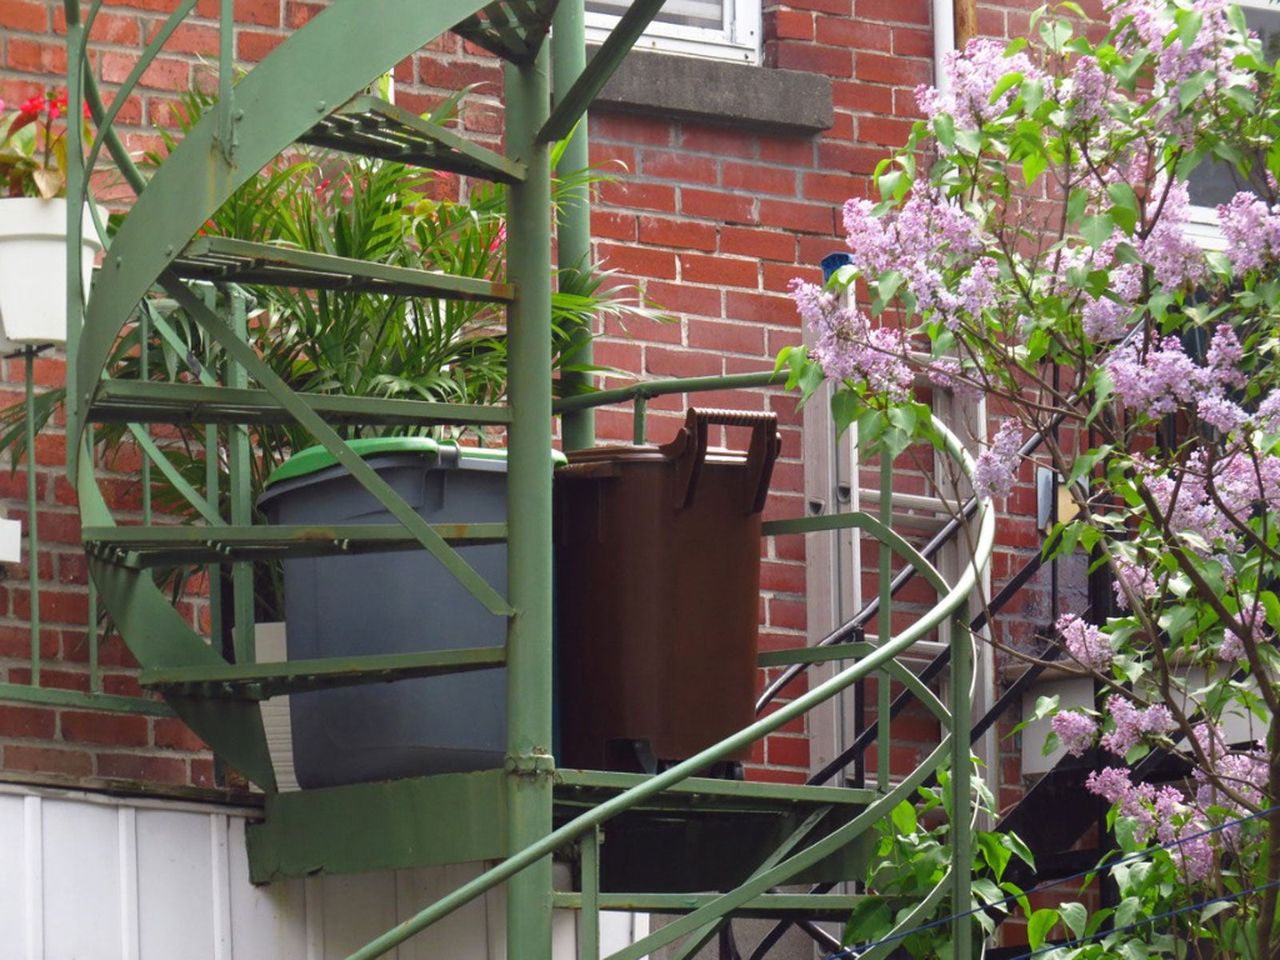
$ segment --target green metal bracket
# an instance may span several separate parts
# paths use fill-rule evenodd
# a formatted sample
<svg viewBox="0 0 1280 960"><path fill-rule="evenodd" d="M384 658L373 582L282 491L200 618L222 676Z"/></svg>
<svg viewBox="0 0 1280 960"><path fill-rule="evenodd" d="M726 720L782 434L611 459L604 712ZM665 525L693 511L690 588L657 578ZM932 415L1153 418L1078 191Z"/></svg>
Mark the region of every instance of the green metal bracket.
<svg viewBox="0 0 1280 960"><path fill-rule="evenodd" d="M292 422L292 415L265 389L237 389L229 386L148 381L113 380L104 380L87 415L91 422L274 424ZM342 424L423 426L428 425L504 425L510 422L510 409L499 405L453 404L442 402L319 394L299 391L295 394L329 423Z"/></svg>
<svg viewBox="0 0 1280 960"><path fill-rule="evenodd" d="M665 0L634 0L570 89L562 96L538 134L538 139L544 143L561 139L567 136L661 8Z"/></svg>
<svg viewBox="0 0 1280 960"><path fill-rule="evenodd" d="M215 698L259 700L296 693L490 669L501 666L505 661L505 650L500 647L490 647L310 660L293 660L281 663L241 663L172 668L144 669L140 678L142 687L159 689L167 695L204 696Z"/></svg>

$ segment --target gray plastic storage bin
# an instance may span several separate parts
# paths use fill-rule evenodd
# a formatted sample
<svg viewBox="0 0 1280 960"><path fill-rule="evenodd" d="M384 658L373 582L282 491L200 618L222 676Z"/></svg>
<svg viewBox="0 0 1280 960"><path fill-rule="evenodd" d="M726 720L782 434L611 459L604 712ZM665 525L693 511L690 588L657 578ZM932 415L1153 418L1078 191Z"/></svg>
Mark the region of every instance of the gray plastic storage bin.
<svg viewBox="0 0 1280 960"><path fill-rule="evenodd" d="M505 749L506 670L497 669L297 694L290 696L295 768L300 786L317 787L502 766ZM428 552L418 550L288 560L283 563L288 656L290 660L496 646L505 642L505 619L488 613ZM506 522L506 451L464 448L423 438L378 438L353 441L350 445L428 522ZM297 454L273 473L258 504L272 524L396 523L389 512L319 446ZM500 593L506 593L506 544L459 547L460 553Z"/></svg>

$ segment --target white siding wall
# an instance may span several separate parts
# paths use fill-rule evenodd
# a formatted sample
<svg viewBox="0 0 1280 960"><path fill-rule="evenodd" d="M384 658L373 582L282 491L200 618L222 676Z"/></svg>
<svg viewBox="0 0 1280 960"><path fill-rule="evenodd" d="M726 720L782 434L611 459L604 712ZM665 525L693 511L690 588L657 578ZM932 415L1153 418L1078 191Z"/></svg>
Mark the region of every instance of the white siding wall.
<svg viewBox="0 0 1280 960"><path fill-rule="evenodd" d="M249 883L243 828L250 811L169 801L123 800L92 794L0 786L0 959L11 960L337 960L480 872L476 865L319 878L255 887ZM500 889L472 903L389 955L400 960L503 960L504 897ZM615 949L648 931L645 919L613 914L602 923L602 948ZM576 960L574 917L566 912L555 919L555 953L558 960Z"/></svg>

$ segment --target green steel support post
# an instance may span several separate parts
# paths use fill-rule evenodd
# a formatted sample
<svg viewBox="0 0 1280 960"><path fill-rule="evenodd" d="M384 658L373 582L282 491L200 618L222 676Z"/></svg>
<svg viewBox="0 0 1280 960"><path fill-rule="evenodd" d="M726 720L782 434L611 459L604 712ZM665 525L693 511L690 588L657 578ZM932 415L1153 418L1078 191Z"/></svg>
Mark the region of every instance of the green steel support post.
<svg viewBox="0 0 1280 960"><path fill-rule="evenodd" d="M953 960L969 960L972 956L972 919L967 914L971 906L971 867L972 859L971 818L971 771L969 730L971 723L972 638L964 618L957 615L952 622L952 644L950 688L952 727L951 790L952 820L952 913L957 917L952 922Z"/></svg>
<svg viewBox="0 0 1280 960"><path fill-rule="evenodd" d="M584 0L561 0L554 13L551 43L553 104L558 106L581 75L586 65ZM567 270L584 269L590 261L590 188L584 183L562 199L557 215L558 267L562 275ZM586 408L563 415L562 438L566 451L593 447L595 440L594 408ZM585 170L589 163L588 117L584 113L563 152L556 172L561 175ZM567 359L569 365L588 367L593 363L592 330L584 326L573 331ZM592 375L587 370L569 370L561 374L567 396L593 386Z"/></svg>
<svg viewBox="0 0 1280 960"><path fill-rule="evenodd" d="M234 88L234 0L221 0L219 21L219 54L218 99L219 130L216 138L220 141L222 157L228 166L233 165L236 146L235 125L237 121Z"/></svg>
<svg viewBox="0 0 1280 960"><path fill-rule="evenodd" d="M581 903L578 920L578 950L579 960L600 960L599 922L599 848L601 840L601 831L598 826L583 835L580 841Z"/></svg>
<svg viewBox="0 0 1280 960"><path fill-rule="evenodd" d="M150 310L145 306L139 312L138 330L139 334L139 380L150 381L149 355L150 333ZM142 458L142 503L143 523L149 526L152 522L152 459L144 454ZM150 426L138 425L140 429L146 430L150 436Z"/></svg>
<svg viewBox="0 0 1280 960"><path fill-rule="evenodd" d="M38 509L36 475L36 456L34 418L34 369L35 347L29 346L23 349L25 388L25 440L27 448L27 510L29 585L31 668L31 684L39 686L41 671L39 554L38 533Z"/></svg>
<svg viewBox="0 0 1280 960"><path fill-rule="evenodd" d="M228 425L228 466L230 478L230 513L232 526L249 526L252 522L250 441L247 428L243 425ZM251 563L233 563L232 567L233 639L236 663L249 664L256 662L254 624L254 596L253 567ZM247 342L247 313L244 295L237 289L225 290L229 302L235 335ZM227 362L226 382L228 387L244 389L248 384L247 373L243 367L229 356Z"/></svg>
<svg viewBox="0 0 1280 960"><path fill-rule="evenodd" d="M877 716L883 720L878 725L876 786L881 792L888 791L890 778L890 742L891 724L888 720L890 713L890 683L887 673L881 672L876 675ZM879 591L878 642L883 645L892 634L891 602L892 598L892 552L887 542L881 540L878 544L879 571L878 582ZM880 500L879 519L883 528L891 529L892 518L893 458L886 445L880 456Z"/></svg>
<svg viewBox="0 0 1280 960"><path fill-rule="evenodd" d="M510 187L508 214L509 248L508 278L517 291L508 313L510 426L508 464L508 568L509 602L514 611L508 622L508 727L507 752L510 849L518 851L544 838L552 829L552 652L551 577L552 555L552 458L550 162L548 146L537 141L537 133L548 115L550 91L546 47L529 66L506 67L506 140L509 157L527 166L527 179ZM511 879L507 888L507 960L551 960L552 862L548 855Z"/></svg>

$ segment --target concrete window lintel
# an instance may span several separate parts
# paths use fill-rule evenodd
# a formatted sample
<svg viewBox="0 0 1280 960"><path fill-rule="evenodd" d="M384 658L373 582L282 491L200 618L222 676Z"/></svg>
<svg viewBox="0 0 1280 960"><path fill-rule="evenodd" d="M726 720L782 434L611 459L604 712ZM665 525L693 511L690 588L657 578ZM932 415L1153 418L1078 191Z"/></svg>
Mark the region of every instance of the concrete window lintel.
<svg viewBox="0 0 1280 960"><path fill-rule="evenodd" d="M626 113L715 124L763 134L804 137L816 135L830 128L833 122L832 85L830 78L810 73L681 56L634 51L628 55L591 107L598 113ZM598 48L588 49L589 58Z"/></svg>

